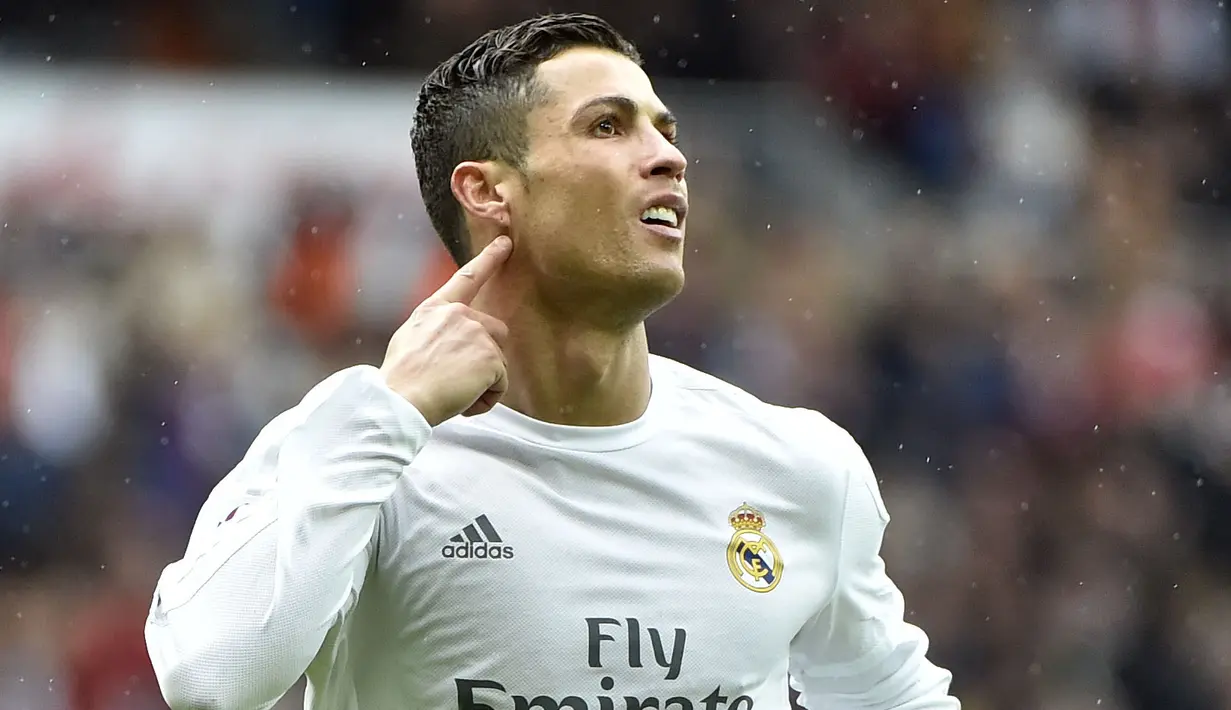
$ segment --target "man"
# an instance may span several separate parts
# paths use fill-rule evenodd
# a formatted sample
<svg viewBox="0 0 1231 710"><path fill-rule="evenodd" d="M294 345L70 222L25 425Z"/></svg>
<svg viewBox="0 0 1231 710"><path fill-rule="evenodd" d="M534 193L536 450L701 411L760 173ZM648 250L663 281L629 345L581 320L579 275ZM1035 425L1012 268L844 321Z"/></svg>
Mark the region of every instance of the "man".
<svg viewBox="0 0 1231 710"><path fill-rule="evenodd" d="M267 709L305 672L310 709L605 710L781 710L788 707L788 675L812 708L954 709L949 674L926 661L926 636L903 621L903 603L877 555L887 517L867 460L851 437L816 412L776 408L716 379L648 354L642 321L681 290L687 195L675 121L640 68L636 51L605 22L585 15L554 15L488 33L430 74L421 90L412 139L425 204L437 231L463 269L418 308L392 338L382 367L357 366L331 376L269 425L205 503L183 559L169 566L159 581L146 635L164 694L173 708Z"/></svg>

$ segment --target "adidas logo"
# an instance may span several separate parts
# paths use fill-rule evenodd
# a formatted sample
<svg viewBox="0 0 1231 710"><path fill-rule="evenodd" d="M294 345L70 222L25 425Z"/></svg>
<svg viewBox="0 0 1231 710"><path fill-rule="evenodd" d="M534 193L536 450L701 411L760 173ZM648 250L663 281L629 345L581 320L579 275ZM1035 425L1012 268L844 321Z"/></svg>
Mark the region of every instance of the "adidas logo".
<svg viewBox="0 0 1231 710"><path fill-rule="evenodd" d="M467 525L461 533L450 538L450 543L442 548L442 557L454 559L510 559L514 557L514 551L512 546L502 544L503 540L485 514L477 517L472 524Z"/></svg>

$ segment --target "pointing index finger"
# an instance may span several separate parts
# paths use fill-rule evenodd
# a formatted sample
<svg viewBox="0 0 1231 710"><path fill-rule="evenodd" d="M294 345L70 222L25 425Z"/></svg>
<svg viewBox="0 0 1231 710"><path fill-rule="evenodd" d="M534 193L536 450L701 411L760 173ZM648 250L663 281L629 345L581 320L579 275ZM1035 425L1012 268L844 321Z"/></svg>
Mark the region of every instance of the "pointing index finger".
<svg viewBox="0 0 1231 710"><path fill-rule="evenodd" d="M512 239L502 235L494 240L462 267L427 300L439 303L455 302L468 305L487 281L496 273L512 252Z"/></svg>

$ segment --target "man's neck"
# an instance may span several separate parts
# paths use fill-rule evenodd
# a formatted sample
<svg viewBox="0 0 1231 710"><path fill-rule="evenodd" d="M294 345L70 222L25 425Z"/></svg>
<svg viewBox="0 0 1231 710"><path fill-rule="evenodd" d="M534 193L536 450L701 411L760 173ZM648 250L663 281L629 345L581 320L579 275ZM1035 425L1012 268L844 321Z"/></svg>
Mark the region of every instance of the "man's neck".
<svg viewBox="0 0 1231 710"><path fill-rule="evenodd" d="M649 358L645 329L641 324L621 332L610 332L577 322L563 323L524 303L510 313L498 307L479 308L505 321L510 332L505 352L508 369L509 388L501 403L534 419L550 423L581 426L611 426L630 422L640 417L648 406L650 394Z"/></svg>

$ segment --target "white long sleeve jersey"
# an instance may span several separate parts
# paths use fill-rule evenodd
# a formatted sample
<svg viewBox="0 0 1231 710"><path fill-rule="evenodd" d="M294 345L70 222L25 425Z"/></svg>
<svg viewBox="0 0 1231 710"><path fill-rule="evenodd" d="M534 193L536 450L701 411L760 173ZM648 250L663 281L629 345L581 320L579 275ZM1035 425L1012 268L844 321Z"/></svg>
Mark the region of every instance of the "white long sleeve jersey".
<svg viewBox="0 0 1231 710"><path fill-rule="evenodd" d="M866 457L848 434L816 412L767 405L738 388L669 360L654 357L650 406L638 421L610 428L549 425L500 406L480 417L454 419L434 429L368 365L332 375L262 431L241 463L219 483L201 510L183 558L164 569L146 626L147 645L164 695L173 709L269 709L305 673L309 710L786 710L791 681L810 709L956 710L948 672L928 663L925 633L903 621L904 600L886 574L878 552L888 517Z"/></svg>

